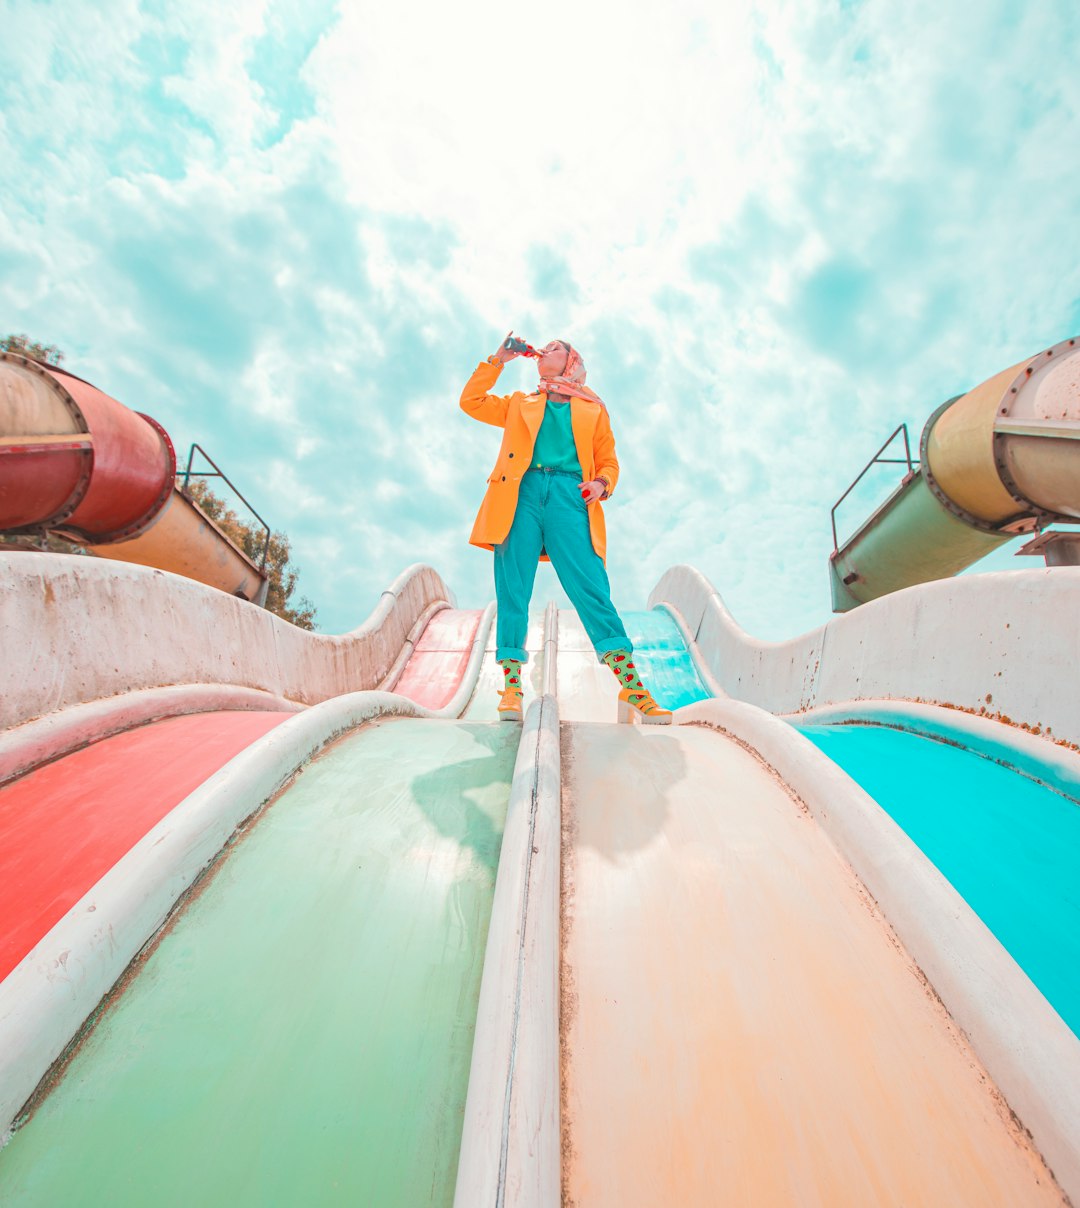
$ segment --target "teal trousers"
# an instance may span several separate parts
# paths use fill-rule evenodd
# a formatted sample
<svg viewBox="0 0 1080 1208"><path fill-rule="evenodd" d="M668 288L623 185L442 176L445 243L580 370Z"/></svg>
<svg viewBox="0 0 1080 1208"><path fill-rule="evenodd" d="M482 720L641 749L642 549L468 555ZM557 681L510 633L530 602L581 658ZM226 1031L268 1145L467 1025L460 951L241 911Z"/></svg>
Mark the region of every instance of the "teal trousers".
<svg viewBox="0 0 1080 1208"><path fill-rule="evenodd" d="M531 469L522 478L513 524L507 538L494 549L494 569L497 609L496 658L528 661L525 645L529 608L540 552L545 550L566 593L574 607L599 658L609 650L633 650L625 628L611 600L609 582L604 563L592 546L587 508L578 489L579 474Z"/></svg>

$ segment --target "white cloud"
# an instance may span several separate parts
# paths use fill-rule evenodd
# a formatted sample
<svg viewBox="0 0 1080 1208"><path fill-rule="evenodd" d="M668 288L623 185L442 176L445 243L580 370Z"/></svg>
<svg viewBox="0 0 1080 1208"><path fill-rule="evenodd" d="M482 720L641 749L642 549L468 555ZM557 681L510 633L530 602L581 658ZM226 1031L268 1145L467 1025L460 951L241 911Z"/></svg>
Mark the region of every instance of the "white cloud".
<svg viewBox="0 0 1080 1208"><path fill-rule="evenodd" d="M752 182L739 168L748 88L755 70L747 35L750 5L690 6L662 18L646 4L547 5L536 23L516 23L498 3L472 5L467 22L453 7L430 6L419 31L415 9L346 5L339 26L321 42L307 78L318 91L320 116L335 140L352 198L368 207L447 221L459 238L454 277L479 310L501 318L529 290L524 255L532 242L564 247L585 290L584 312L604 310L613 285L631 294L669 277L672 260L692 236L685 223L689 186L696 195L692 208L707 229L735 209ZM668 236L645 257L642 243Z"/></svg>
<svg viewBox="0 0 1080 1208"><path fill-rule="evenodd" d="M268 465L264 486L272 499L288 500L288 508L295 513L312 513L322 518L332 516L330 501L324 493L314 490L311 480L301 476L294 465L282 459L272 459Z"/></svg>
<svg viewBox="0 0 1080 1208"><path fill-rule="evenodd" d="M247 68L259 36L295 37L300 12L254 0L223 8L196 0L153 18L131 0L69 6L62 26L35 4L15 0L0 61L18 85L5 93L0 146L9 169L0 198L0 294L9 325L61 342L98 383L171 424L178 439L213 435L291 536L324 625L347 628L407 560L430 556L463 598L479 604L489 594L490 559L465 544L498 436L461 416L455 398L470 369L511 322L528 337L571 336L584 349L596 388L610 399L625 479L609 510L612 578L621 604L638 605L670 561L697 561L754 631L778 638L821 621L827 609L828 506L900 418L918 425L942 399L1062 335L1080 296L1077 145L1080 80L1069 48L1080 32L1075 8L1059 3L969 9L781 0L685 3L663 14L643 3L552 4L525 14L482 0L467 9L344 4L293 82L312 91L315 110L264 149L276 112ZM530 381L529 369L513 365L503 376L509 390Z"/></svg>

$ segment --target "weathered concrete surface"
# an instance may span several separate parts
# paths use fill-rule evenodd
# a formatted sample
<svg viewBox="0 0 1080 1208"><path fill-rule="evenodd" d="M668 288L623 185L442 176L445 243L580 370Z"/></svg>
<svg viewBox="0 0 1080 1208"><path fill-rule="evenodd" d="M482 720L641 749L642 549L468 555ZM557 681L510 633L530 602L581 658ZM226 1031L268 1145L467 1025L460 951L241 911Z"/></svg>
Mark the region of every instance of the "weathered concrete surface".
<svg viewBox="0 0 1080 1208"><path fill-rule="evenodd" d="M877 698L905 699L956 708L1025 727L1059 741L1080 744L1080 703L1075 670L1080 663L1080 568L1063 567L977 575L929 583L894 593L833 619L819 629L785 642L763 642L745 633L732 618L714 587L694 567L676 566L663 576L649 598L649 606L668 605L680 614L713 676L727 694L779 714L791 714L826 705Z"/></svg>
<svg viewBox="0 0 1080 1208"><path fill-rule="evenodd" d="M307 706L346 692L375 689L389 673L415 621L435 602L453 603L449 590L435 570L417 565L409 568L384 592L376 608L360 628L340 636L314 634L300 629L249 603L169 572L77 556L14 552L0 554L0 730L53 712L122 693L182 684L232 685L255 689Z"/></svg>
<svg viewBox="0 0 1080 1208"><path fill-rule="evenodd" d="M564 609L558 612L558 643L557 684L561 722L592 721L616 721L618 706L619 683L609 668L598 661L580 620L574 612Z"/></svg>

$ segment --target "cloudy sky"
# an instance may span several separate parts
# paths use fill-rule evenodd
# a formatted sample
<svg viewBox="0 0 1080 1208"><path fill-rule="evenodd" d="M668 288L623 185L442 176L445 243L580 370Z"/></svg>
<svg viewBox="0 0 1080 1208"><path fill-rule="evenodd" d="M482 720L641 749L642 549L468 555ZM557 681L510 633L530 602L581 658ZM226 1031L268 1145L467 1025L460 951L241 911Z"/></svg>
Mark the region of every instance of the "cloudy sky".
<svg viewBox="0 0 1080 1208"><path fill-rule="evenodd" d="M467 607L490 598L490 555L466 544L499 436L457 409L463 382L511 326L535 343L566 337L584 352L591 386L609 402L623 471L619 492L608 506L609 564L617 604L637 609L668 565L690 561L715 582L738 621L758 637L787 638L828 618L829 508L891 429L906 419L917 430L939 402L1080 329L1080 8L1073 0L863 0L685 0L668 7L630 1L389 5L343 0L5 1L0 48L0 328L61 346L69 369L166 425L178 447L204 444L275 527L288 533L321 629L341 632L362 622L391 578L413 560L434 564ZM529 388L536 371L522 360L505 370L500 389ZM534 605L560 593L552 570L543 568ZM1009 546L988 564L1016 567Z"/></svg>

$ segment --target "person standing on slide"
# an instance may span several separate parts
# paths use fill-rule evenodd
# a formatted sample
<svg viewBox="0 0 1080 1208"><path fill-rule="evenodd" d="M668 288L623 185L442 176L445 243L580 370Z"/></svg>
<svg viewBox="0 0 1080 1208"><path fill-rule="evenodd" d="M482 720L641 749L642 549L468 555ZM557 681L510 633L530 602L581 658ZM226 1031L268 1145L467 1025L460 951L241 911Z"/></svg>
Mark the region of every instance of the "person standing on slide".
<svg viewBox="0 0 1080 1208"><path fill-rule="evenodd" d="M620 684L620 720L635 714L646 724L671 724L671 713L657 705L638 675L632 660L633 648L611 599L605 564L606 534L602 502L612 496L620 474L607 407L585 384L586 370L580 354L566 341L553 340L538 353L539 389L502 396L490 393L506 362L522 354L509 337L496 352L478 365L461 394L460 407L475 419L505 429L498 459L470 536L470 543L493 551L497 611L496 658L505 673L499 711L502 720L522 720L522 666L528 659L525 643L529 608L538 561L550 560L600 660L611 668Z"/></svg>

